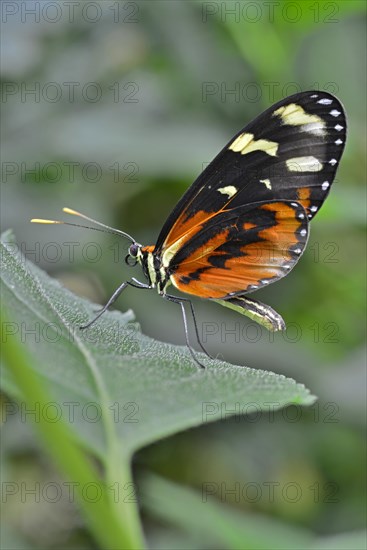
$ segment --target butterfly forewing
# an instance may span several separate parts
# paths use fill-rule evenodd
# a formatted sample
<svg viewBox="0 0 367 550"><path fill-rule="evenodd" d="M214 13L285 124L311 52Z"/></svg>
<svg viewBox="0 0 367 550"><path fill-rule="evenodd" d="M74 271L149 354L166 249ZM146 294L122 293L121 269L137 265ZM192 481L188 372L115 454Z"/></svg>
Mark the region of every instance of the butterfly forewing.
<svg viewBox="0 0 367 550"><path fill-rule="evenodd" d="M204 221L208 221L219 212L261 201L288 200L300 202L306 210L307 216L310 220L320 208L330 189L344 148L346 133L346 121L343 107L335 97L325 92L310 91L293 95L272 106L250 123L234 137L201 174L179 202L165 223L157 241L155 251L157 255L177 242L187 240L187 234L198 231Z"/></svg>

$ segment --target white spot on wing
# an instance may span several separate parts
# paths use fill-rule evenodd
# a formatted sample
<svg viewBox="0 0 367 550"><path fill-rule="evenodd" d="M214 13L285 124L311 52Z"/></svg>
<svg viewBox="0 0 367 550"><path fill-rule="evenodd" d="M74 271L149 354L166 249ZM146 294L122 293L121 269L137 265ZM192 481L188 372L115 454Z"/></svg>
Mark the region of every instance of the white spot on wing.
<svg viewBox="0 0 367 550"><path fill-rule="evenodd" d="M344 142L340 139L339 139L335 141L336 146L337 145L340 145Z"/></svg>
<svg viewBox="0 0 367 550"><path fill-rule="evenodd" d="M318 206L311 206L310 210L312 211L310 212L316 212L318 208L316 207Z"/></svg>
<svg viewBox="0 0 367 550"><path fill-rule="evenodd" d="M301 131L307 132L316 135L324 135L325 133L325 124L322 120L321 122L315 122L307 124L302 125L301 127Z"/></svg>
<svg viewBox="0 0 367 550"><path fill-rule="evenodd" d="M318 104L328 105L332 103L332 100L328 98L324 98L317 101Z"/></svg>
<svg viewBox="0 0 367 550"><path fill-rule="evenodd" d="M333 159L330 160L329 163L330 164L333 166L337 163L337 160L333 158Z"/></svg>
<svg viewBox="0 0 367 550"><path fill-rule="evenodd" d="M324 181L322 184L322 190L326 191L329 187L330 185L328 181Z"/></svg>
<svg viewBox="0 0 367 550"><path fill-rule="evenodd" d="M313 98L317 98L318 96L318 94L314 94L309 97Z"/></svg>
<svg viewBox="0 0 367 550"><path fill-rule="evenodd" d="M272 189L271 183L269 179L265 179L263 180L258 180L262 183L264 183L266 187L270 190Z"/></svg>
<svg viewBox="0 0 367 550"><path fill-rule="evenodd" d="M286 160L286 164L289 170L293 172L317 172L322 170L323 166L317 158L313 156L304 156L302 157L296 157Z"/></svg>
<svg viewBox="0 0 367 550"><path fill-rule="evenodd" d="M237 188L233 186L225 186L227 187L219 188L220 189L216 190L222 194L226 194L230 198L236 194L237 192Z"/></svg>
<svg viewBox="0 0 367 550"><path fill-rule="evenodd" d="M335 109L331 111L330 110L330 115L332 115L334 117L338 117L341 113L341 112Z"/></svg>
<svg viewBox="0 0 367 550"><path fill-rule="evenodd" d="M307 233L306 229L302 229L300 232L301 236L305 236Z"/></svg>
<svg viewBox="0 0 367 550"><path fill-rule="evenodd" d="M341 125L337 124L335 127L335 128L337 131L341 131L344 127Z"/></svg>

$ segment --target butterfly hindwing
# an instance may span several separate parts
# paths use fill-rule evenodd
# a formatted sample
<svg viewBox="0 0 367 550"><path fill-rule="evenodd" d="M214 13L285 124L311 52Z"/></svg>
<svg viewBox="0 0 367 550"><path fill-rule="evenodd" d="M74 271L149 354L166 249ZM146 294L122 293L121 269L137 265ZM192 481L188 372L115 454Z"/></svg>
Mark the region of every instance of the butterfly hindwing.
<svg viewBox="0 0 367 550"><path fill-rule="evenodd" d="M165 223L157 241L155 252L158 254L170 247L189 231L222 210L232 209L260 201L287 200L300 202L306 210L307 215L310 220L320 208L330 189L344 147L346 135L346 121L343 107L335 97L325 92L310 91L293 95L270 107L236 135L201 174L181 199Z"/></svg>
<svg viewBox="0 0 367 550"><path fill-rule="evenodd" d="M254 291L285 276L295 265L303 252L308 236L308 222L306 212L300 203L289 201L271 201L246 205L221 212L196 227L196 232L187 233L185 242L181 239L179 246L174 245L167 249L163 257L163 263L168 265L171 281L178 289L186 293L209 299L229 299L234 296Z"/></svg>

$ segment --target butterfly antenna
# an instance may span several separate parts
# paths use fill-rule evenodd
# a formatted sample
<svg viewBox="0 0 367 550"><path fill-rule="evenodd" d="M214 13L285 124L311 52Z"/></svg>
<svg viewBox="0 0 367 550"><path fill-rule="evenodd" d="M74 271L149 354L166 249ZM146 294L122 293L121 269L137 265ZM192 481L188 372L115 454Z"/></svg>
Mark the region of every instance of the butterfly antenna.
<svg viewBox="0 0 367 550"><path fill-rule="evenodd" d="M31 223L46 224L59 224L80 227L88 229L110 233L122 236L128 239L135 244L135 240L131 236L125 232L119 230L106 225L91 218L79 212L66 207L62 209L66 214L74 215L89 221L103 228L103 229L67 222L62 221L58 220L38 219L37 218L31 219Z"/></svg>

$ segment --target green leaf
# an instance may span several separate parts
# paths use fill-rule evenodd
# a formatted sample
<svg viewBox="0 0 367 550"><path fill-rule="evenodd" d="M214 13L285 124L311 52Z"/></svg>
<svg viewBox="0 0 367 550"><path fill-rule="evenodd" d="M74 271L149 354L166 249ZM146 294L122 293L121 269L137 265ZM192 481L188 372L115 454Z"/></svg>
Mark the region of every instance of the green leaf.
<svg viewBox="0 0 367 550"><path fill-rule="evenodd" d="M289 404L310 405L316 400L303 385L281 375L229 364L199 356L209 366L204 370L197 367L186 348L162 343L143 335L137 325L132 322L132 313L108 312L88 331L80 331L78 327L92 318L95 311L93 304L72 294L19 254L11 234L7 232L2 239L2 258L3 302L12 318L4 330L4 338L11 338L12 333L17 333L25 344L35 370L46 382L63 415L71 425L76 437L102 460L106 461L106 448L117 446L123 456L128 457L138 448L187 428L233 415L262 410L276 410ZM3 388L13 394L20 395L9 371L5 370L2 378Z"/></svg>
<svg viewBox="0 0 367 550"><path fill-rule="evenodd" d="M102 547L110 550L123 548L127 549L142 549L144 545L143 538L138 519L136 502L114 499L109 485L101 479L97 468L89 460L75 443L72 438L69 425L63 421L55 421L55 416L50 420L46 412L50 406L54 408L56 404L51 401L43 383L30 366L28 357L25 353L24 345L18 343L18 337L5 338L4 329L8 324L6 307L3 307L1 328L2 357L10 367L16 381L23 392L22 410L24 415L29 412L33 421L36 425L45 447L67 479L74 483L75 497L84 516L90 531ZM120 468L116 469L116 449L112 445L106 454L107 458L106 469L106 482L118 483L122 486L132 485L130 473L126 464L122 464ZM91 489L94 493L93 498L85 492Z"/></svg>
<svg viewBox="0 0 367 550"><path fill-rule="evenodd" d="M171 525L180 530L175 537L181 541L181 548L225 548L231 550L300 550L362 550L366 548L366 532L362 531L347 533L341 533L331 536L317 537L312 533L302 528L287 525L281 521L258 514L246 513L222 502L210 495L210 487L202 490L202 494L152 474L146 474L141 481L140 493L143 507L153 518L157 519L165 525ZM173 538L169 539L167 545L162 537L160 549L172 548Z"/></svg>
<svg viewBox="0 0 367 550"><path fill-rule="evenodd" d="M311 550L349 550L347 549L356 550L365 550L367 546L367 535L366 531L355 531L348 533L340 533L336 535L323 537L318 538L315 543L311 546Z"/></svg>
<svg viewBox="0 0 367 550"><path fill-rule="evenodd" d="M266 550L308 548L312 540L312 535L306 531L288 526L276 520L258 515L244 513L218 501L203 490L202 495L191 489L183 487L157 476L151 474L145 476L141 485L142 506L154 517L166 523L175 525L185 532L195 536L199 548L222 548L238 550Z"/></svg>

